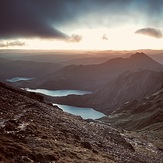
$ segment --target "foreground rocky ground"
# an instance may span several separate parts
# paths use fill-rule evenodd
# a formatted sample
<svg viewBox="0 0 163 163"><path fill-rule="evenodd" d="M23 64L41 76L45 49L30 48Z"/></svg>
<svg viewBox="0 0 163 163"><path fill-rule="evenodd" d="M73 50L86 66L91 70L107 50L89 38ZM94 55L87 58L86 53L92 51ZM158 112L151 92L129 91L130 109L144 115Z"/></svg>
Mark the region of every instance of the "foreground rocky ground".
<svg viewBox="0 0 163 163"><path fill-rule="evenodd" d="M35 98L15 90L1 83L0 84L0 148L0 161L6 163L24 163L28 162L55 163L94 163L92 162L101 163L107 163L120 162L125 163L129 162L134 163L159 163L163 162L163 151L154 145L139 134L132 132L128 132L124 130L119 131L108 124L97 121L89 120L84 120L78 116L74 116L64 112L57 107L38 101L40 100L37 96Z"/></svg>

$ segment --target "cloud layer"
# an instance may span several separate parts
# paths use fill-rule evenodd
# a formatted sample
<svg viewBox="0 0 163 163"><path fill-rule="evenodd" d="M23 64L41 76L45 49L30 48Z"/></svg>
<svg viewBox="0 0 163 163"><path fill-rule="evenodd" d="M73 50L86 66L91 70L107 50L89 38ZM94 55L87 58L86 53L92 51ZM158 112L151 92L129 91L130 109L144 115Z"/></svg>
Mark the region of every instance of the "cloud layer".
<svg viewBox="0 0 163 163"><path fill-rule="evenodd" d="M144 29L140 29L135 32L137 34L141 34L156 38L158 38L158 39L163 37L161 31L159 29L151 28L142 28Z"/></svg>
<svg viewBox="0 0 163 163"><path fill-rule="evenodd" d="M0 30L0 38L3 39L10 38L31 37L49 38L64 39L68 37L68 36L54 27L52 25L52 17L53 15L56 23L57 25L58 20L56 19L60 19L59 16L55 16L59 14L60 13L55 10L61 10L61 8L57 8L57 1L52 1L54 2L47 0L46 2L42 0L38 1L38 0L34 1L30 0L26 1L25 0L19 1L15 0L9 1L11 0L2 0L0 7L0 13L1 11L0 18L0 23L1 21Z"/></svg>
<svg viewBox="0 0 163 163"><path fill-rule="evenodd" d="M19 46L19 47L27 45L24 43L26 42L15 41L12 41L8 42L0 42L0 47L4 48L7 47L12 47Z"/></svg>
<svg viewBox="0 0 163 163"><path fill-rule="evenodd" d="M78 41L82 39L79 37L70 36L62 30L66 27L69 28L73 27L78 28L82 26L86 26L90 28L94 28L97 26L104 26L108 27L113 26L118 26L127 23L142 22L146 25L150 25L156 27L162 25L160 20L163 15L163 0L152 1L154 0L90 0L19 0L1 0L0 11L0 39L20 38L25 37L30 38L28 37L50 38L54 39L67 40L73 37L72 41Z"/></svg>

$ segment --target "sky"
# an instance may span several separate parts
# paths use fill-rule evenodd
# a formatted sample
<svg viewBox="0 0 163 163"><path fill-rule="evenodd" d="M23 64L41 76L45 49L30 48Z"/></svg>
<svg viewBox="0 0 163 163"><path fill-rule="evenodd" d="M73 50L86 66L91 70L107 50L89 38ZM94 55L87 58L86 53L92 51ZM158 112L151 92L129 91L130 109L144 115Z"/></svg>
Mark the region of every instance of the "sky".
<svg viewBox="0 0 163 163"><path fill-rule="evenodd" d="M163 1L161 0L1 0L0 5L0 49L44 49L48 50L53 49L62 49L69 50L67 49L84 50L124 50L147 49L163 49Z"/></svg>

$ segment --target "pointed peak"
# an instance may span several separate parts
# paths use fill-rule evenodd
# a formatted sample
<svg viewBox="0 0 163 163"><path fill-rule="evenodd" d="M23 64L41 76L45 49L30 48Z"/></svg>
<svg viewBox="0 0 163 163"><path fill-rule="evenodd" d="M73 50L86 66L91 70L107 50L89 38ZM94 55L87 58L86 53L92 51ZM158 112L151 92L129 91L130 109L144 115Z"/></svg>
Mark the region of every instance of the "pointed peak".
<svg viewBox="0 0 163 163"><path fill-rule="evenodd" d="M134 59L138 58L136 59L148 59L146 58L151 59L149 56L142 52L136 52L136 53L130 56L130 58L134 58Z"/></svg>
<svg viewBox="0 0 163 163"><path fill-rule="evenodd" d="M145 53L141 52L136 52L135 55L147 55Z"/></svg>

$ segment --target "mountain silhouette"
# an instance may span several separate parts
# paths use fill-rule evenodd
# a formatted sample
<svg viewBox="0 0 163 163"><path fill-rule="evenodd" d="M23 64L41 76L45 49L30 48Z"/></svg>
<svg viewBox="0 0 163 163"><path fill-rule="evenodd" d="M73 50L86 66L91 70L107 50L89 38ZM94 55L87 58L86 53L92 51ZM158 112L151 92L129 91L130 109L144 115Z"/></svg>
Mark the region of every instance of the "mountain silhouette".
<svg viewBox="0 0 163 163"><path fill-rule="evenodd" d="M163 65L162 65L155 61L144 53L137 53L128 58L117 58L108 60L108 61L101 64L87 65L74 65L66 66L62 68L56 72L52 73L45 78L47 79L42 79L42 83L38 85L39 88L56 89L71 89L88 90L95 91L105 85L114 78L121 74L122 73L128 71L132 72L135 71L146 70L159 71L163 71Z"/></svg>
<svg viewBox="0 0 163 163"><path fill-rule="evenodd" d="M14 60L1 59L0 62L0 77L1 81L5 81L7 79L17 77L28 77L37 78L43 76L44 76L55 71L56 70L60 69L62 66L63 65L52 63L43 62L25 61Z"/></svg>

